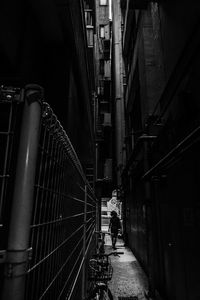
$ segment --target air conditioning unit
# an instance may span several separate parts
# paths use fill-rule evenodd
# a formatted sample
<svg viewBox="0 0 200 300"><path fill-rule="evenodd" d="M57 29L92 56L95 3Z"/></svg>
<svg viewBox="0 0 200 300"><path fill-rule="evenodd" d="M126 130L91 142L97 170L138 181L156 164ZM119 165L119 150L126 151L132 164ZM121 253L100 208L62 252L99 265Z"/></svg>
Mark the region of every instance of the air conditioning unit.
<svg viewBox="0 0 200 300"><path fill-rule="evenodd" d="M105 61L104 66L104 76L108 78L112 77L111 76L111 61L109 60L107 61Z"/></svg>
<svg viewBox="0 0 200 300"><path fill-rule="evenodd" d="M111 113L104 113L103 116L103 124L101 124L105 127L111 127L112 123L111 125Z"/></svg>

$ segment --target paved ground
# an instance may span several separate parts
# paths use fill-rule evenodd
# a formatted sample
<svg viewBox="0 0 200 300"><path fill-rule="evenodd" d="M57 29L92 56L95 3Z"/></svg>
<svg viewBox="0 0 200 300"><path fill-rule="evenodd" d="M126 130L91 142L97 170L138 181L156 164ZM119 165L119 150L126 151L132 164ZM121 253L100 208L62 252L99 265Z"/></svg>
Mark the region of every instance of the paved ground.
<svg viewBox="0 0 200 300"><path fill-rule="evenodd" d="M125 253L119 257L117 256L111 256L111 258L113 269L113 275L112 279L109 283L109 286L113 295L113 299L116 300L120 297L132 297L137 296L139 300L146 300L144 293L147 289L147 279L139 264L129 248L125 247L122 240L118 240L116 245L117 249L116 251L121 251ZM105 245L106 253L113 251L111 245L111 241L109 236L106 236Z"/></svg>

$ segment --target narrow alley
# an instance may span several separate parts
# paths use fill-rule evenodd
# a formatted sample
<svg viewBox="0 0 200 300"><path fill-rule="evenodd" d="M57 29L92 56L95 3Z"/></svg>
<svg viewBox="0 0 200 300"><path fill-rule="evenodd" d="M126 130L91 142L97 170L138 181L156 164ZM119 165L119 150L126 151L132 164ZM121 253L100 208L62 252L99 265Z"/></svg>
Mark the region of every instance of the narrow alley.
<svg viewBox="0 0 200 300"><path fill-rule="evenodd" d="M0 300L200 300L199 272L200 268L200 189L200 101L199 97L200 73L200 1L192 0L33 0L26 1L3 0L0 11ZM110 235L106 235L105 250L107 254L113 252L110 256L103 253L103 233L110 231Z"/></svg>
<svg viewBox="0 0 200 300"><path fill-rule="evenodd" d="M130 249L124 245L123 240L118 240L116 245L117 251L124 252L124 254L117 256L112 256L111 261L113 268L113 275L112 279L109 283L109 287L111 290L113 296L113 300L120 300L120 296L122 299L137 300L144 300L146 299L145 295L148 289L148 284L147 277ZM111 240L107 235L105 246L106 253L109 253L113 251L112 249Z"/></svg>

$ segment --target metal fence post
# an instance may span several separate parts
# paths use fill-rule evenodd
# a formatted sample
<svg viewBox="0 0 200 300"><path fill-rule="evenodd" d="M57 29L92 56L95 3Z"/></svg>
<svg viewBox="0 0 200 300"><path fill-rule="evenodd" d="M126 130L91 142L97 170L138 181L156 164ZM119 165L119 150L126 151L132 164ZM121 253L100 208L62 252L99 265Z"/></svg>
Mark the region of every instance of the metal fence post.
<svg viewBox="0 0 200 300"><path fill-rule="evenodd" d="M85 297L85 274L86 276L85 271L86 273L85 262L86 246L86 234L87 218L87 185L85 185L85 191L84 196L85 194L84 205L84 219L83 236L83 260L82 277L82 299L86 298Z"/></svg>
<svg viewBox="0 0 200 300"><path fill-rule="evenodd" d="M148 297L153 297L155 292L155 278L154 269L155 263L154 242L154 229L152 225L153 225L153 209L152 204L151 185L150 180L144 182L145 201L146 203L146 216L147 236L147 241L148 268ZM149 147L148 136L144 135L143 134L144 142L144 171L146 172L149 168Z"/></svg>
<svg viewBox="0 0 200 300"><path fill-rule="evenodd" d="M96 226L96 231L100 231L99 216L99 201L98 203L99 199L96 203L96 224L95 228Z"/></svg>
<svg viewBox="0 0 200 300"><path fill-rule="evenodd" d="M2 300L24 300L25 283L27 267L27 263L29 258L29 237L33 203L34 187L36 163L38 147L41 113L41 102L43 95L43 89L37 85L29 85L25 87L25 99L20 138L19 148L17 160L17 165L11 214L8 242L8 246L5 265L5 276L2 295Z"/></svg>

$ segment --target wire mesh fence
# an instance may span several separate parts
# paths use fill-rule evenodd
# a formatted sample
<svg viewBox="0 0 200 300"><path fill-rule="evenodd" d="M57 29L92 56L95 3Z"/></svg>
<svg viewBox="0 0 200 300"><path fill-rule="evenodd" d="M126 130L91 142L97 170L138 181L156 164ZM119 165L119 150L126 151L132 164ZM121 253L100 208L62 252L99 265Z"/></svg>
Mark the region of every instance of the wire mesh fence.
<svg viewBox="0 0 200 300"><path fill-rule="evenodd" d="M33 199L32 203L33 207L30 207L31 215L31 223L27 229L29 240L29 250L31 247L31 259L30 254L25 273L20 275L25 277L25 294L18 298L34 300L45 299L51 300L58 299L76 299L73 297L81 297L81 291L83 294L84 276L84 265L88 250L90 247L95 227L97 208L97 202L92 189L88 183L79 160L67 135L57 118L47 103L42 103L39 139L35 169L35 181L33 189ZM6 119L8 123L7 127L4 132L0 127L0 139L2 140L6 137L1 147L4 155L1 161L0 178L1 186L0 211L1 220L5 213L2 208L7 197L6 187L8 174L7 169L12 157L13 142L12 137L12 129L15 118L13 118L13 103L11 100ZM9 284L6 288L12 284L9 277ZM8 223L10 222L8 215ZM5 247L5 243L1 249Z"/></svg>

